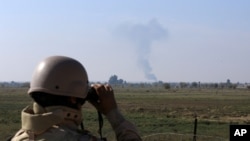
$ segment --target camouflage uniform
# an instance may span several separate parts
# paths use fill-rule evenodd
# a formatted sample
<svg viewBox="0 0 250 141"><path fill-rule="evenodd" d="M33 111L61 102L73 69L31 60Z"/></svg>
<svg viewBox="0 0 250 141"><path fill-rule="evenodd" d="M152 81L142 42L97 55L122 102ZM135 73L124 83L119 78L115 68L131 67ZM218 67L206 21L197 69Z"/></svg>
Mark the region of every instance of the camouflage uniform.
<svg viewBox="0 0 250 141"><path fill-rule="evenodd" d="M32 108L29 106L23 109L21 116L22 120L22 127L14 136L11 141L70 141L101 141L101 140L91 135L89 132L80 130L79 126L82 120L81 113L77 110L63 106L56 106L44 108L35 103L34 103ZM113 128L115 132L118 141L139 141L141 140L136 130L134 125L124 119L117 109L114 109L106 115L106 116Z"/></svg>

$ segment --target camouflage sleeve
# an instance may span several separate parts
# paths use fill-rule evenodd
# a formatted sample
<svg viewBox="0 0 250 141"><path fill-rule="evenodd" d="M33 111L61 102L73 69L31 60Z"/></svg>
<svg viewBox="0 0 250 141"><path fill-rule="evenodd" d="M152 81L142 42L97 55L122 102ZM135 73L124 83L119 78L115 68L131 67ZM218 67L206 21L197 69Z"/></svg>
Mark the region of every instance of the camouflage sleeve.
<svg viewBox="0 0 250 141"><path fill-rule="evenodd" d="M116 135L117 141L140 141L143 139L141 139L135 126L130 122L126 120L118 110L119 109L115 109L111 111L106 115L106 116L111 125L114 130Z"/></svg>

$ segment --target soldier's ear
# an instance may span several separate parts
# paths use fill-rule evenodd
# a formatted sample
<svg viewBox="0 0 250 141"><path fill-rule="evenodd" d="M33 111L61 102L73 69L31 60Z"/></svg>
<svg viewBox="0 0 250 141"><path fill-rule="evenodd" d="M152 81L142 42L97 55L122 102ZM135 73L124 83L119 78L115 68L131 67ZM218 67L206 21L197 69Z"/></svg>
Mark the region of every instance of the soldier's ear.
<svg viewBox="0 0 250 141"><path fill-rule="evenodd" d="M70 97L69 99L72 104L77 104L77 98L73 97Z"/></svg>

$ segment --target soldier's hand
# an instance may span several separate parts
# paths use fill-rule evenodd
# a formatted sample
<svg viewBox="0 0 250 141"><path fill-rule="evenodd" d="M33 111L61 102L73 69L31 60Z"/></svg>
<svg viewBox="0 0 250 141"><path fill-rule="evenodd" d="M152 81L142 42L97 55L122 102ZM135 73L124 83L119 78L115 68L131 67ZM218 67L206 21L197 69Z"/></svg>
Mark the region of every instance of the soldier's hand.
<svg viewBox="0 0 250 141"><path fill-rule="evenodd" d="M98 97L99 95L99 100L95 102L96 101L90 101L92 105L94 105L96 109L105 115L110 111L118 107L117 106L115 99L113 90L111 86L107 84L106 85L100 84L94 84L90 87L92 87L96 90Z"/></svg>

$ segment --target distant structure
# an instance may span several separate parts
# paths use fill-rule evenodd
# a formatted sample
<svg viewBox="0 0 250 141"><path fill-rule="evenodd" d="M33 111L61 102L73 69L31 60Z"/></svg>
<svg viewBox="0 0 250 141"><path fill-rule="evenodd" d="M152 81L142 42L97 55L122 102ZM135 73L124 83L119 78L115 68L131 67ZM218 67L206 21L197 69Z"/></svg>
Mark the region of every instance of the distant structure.
<svg viewBox="0 0 250 141"><path fill-rule="evenodd" d="M0 88L9 88L7 87L13 88L11 87L15 88L22 87L27 87L28 89L29 85L29 82L18 82L13 81L9 82L0 82Z"/></svg>

